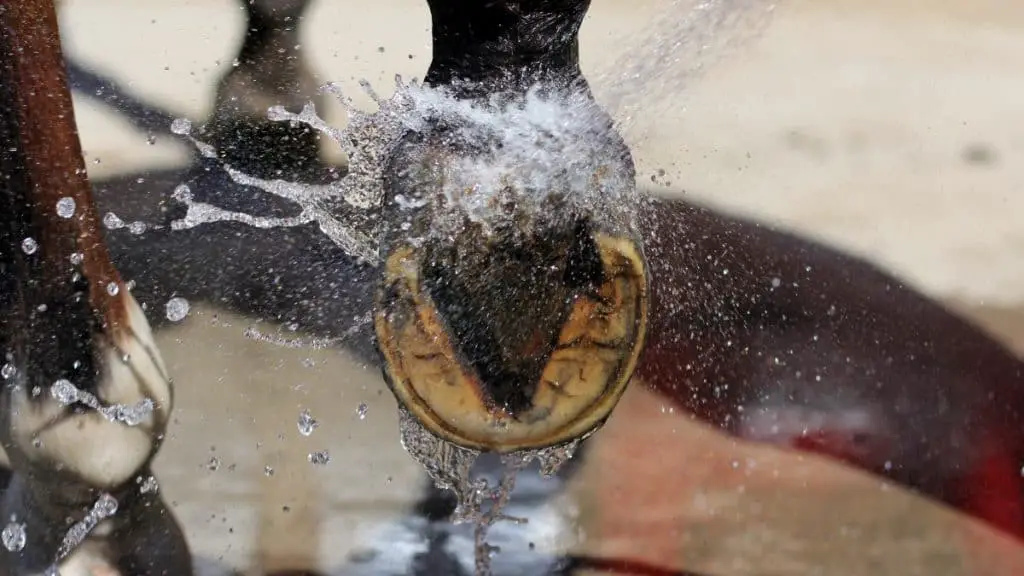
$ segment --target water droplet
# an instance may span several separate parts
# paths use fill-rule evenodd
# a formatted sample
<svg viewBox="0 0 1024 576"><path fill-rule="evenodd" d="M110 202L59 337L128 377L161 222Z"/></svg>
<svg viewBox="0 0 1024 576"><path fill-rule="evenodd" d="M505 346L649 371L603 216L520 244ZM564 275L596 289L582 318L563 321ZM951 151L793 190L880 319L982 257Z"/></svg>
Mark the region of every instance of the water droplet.
<svg viewBox="0 0 1024 576"><path fill-rule="evenodd" d="M299 433L305 436L310 436L319 425L319 423L313 418L308 410L304 409L300 413L297 424Z"/></svg>
<svg viewBox="0 0 1024 576"><path fill-rule="evenodd" d="M149 476L144 479L140 478L140 493L154 493L158 491L159 487L157 480L154 476Z"/></svg>
<svg viewBox="0 0 1024 576"><path fill-rule="evenodd" d="M124 221L118 217L114 212L108 212L103 216L102 221L103 225L108 229L111 230L119 229L125 226Z"/></svg>
<svg viewBox="0 0 1024 576"><path fill-rule="evenodd" d="M221 464L220 460L216 457L211 457L206 465L207 469L211 471L217 471Z"/></svg>
<svg viewBox="0 0 1024 576"><path fill-rule="evenodd" d="M38 248L38 244L32 237L28 237L23 240L21 245L22 249L25 253L30 255L36 252Z"/></svg>
<svg viewBox="0 0 1024 576"><path fill-rule="evenodd" d="M167 319L173 322L177 322L183 320L188 314L190 310L190 304L185 298L179 297L172 297L166 304L166 315Z"/></svg>
<svg viewBox="0 0 1024 576"><path fill-rule="evenodd" d="M101 518L109 517L113 515L117 512L119 504L115 497L109 494L103 493L93 507L93 511Z"/></svg>
<svg viewBox="0 0 1024 576"><path fill-rule="evenodd" d="M69 259L72 265L78 266L83 262L84 256L82 253L76 252L70 255Z"/></svg>
<svg viewBox="0 0 1024 576"><path fill-rule="evenodd" d="M74 215L76 208L76 203L74 199L70 197L63 197L57 201L56 208L58 216L65 218L70 218Z"/></svg>
<svg viewBox="0 0 1024 576"><path fill-rule="evenodd" d="M172 194L172 198L178 201L187 203L192 201L192 196L191 191L189 186L185 184L179 184L174 190Z"/></svg>
<svg viewBox="0 0 1024 576"><path fill-rule="evenodd" d="M330 456L328 451L324 450L324 451L311 452L308 456L309 462L315 465L322 466L327 465L330 461Z"/></svg>
<svg viewBox="0 0 1024 576"><path fill-rule="evenodd" d="M107 284L106 289L107 293L111 296L116 296L119 292L119 287L116 282L111 282Z"/></svg>
<svg viewBox="0 0 1024 576"><path fill-rule="evenodd" d="M148 145L155 145L157 140L156 136L153 134L148 134L146 138L146 141Z"/></svg>
<svg viewBox="0 0 1024 576"><path fill-rule="evenodd" d="M0 369L0 376L5 380L9 379L16 375L17 370L13 364L9 363L5 363Z"/></svg>
<svg viewBox="0 0 1024 576"><path fill-rule="evenodd" d="M177 118L172 121L170 128L173 133L179 135L189 135L192 129L192 125L191 121L185 118Z"/></svg>
<svg viewBox="0 0 1024 576"><path fill-rule="evenodd" d="M77 401L78 397L78 390L68 379L60 379L55 382L51 388L51 396L63 405L68 405Z"/></svg>
<svg viewBox="0 0 1024 576"><path fill-rule="evenodd" d="M7 550L13 552L19 552L25 547L27 539L25 529L25 525L12 520L4 528L0 534L0 539Z"/></svg>
<svg viewBox="0 0 1024 576"><path fill-rule="evenodd" d="M357 408L357 414L360 420L364 420L366 417L368 411L368 407L366 403L360 403Z"/></svg>

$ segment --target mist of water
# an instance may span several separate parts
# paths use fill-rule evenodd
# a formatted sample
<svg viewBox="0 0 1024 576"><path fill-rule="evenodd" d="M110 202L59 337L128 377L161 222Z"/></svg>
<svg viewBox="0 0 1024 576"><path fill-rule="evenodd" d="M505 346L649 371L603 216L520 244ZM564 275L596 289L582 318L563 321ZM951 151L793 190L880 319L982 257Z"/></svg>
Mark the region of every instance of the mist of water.
<svg viewBox="0 0 1024 576"><path fill-rule="evenodd" d="M767 28L778 3L770 0L671 0L666 6L661 17L622 42L624 48L619 57L588 75L602 106L615 118L619 129L628 133L639 117L656 118L665 108L682 106L688 90L712 65L747 45Z"/></svg>

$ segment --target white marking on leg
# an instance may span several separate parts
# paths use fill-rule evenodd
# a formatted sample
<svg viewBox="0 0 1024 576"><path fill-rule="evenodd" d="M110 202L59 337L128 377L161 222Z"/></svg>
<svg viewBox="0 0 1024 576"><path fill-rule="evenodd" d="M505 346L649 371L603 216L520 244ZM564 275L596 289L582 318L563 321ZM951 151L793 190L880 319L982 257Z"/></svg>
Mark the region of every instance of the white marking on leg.
<svg viewBox="0 0 1024 576"><path fill-rule="evenodd" d="M126 292L121 296L128 312L128 324L118 342L112 344L98 337L94 340L100 363L100 374L94 386L76 384L80 388L91 388L103 404L136 405L148 398L155 408L134 427L112 420L93 410L77 413L47 394L41 398L32 398L30 389L11 390L10 418L12 438L16 447L29 461L62 467L96 488L113 488L131 479L159 447L159 438L165 430L172 407L172 388L162 359L154 344L152 333L141 309L130 294Z"/></svg>

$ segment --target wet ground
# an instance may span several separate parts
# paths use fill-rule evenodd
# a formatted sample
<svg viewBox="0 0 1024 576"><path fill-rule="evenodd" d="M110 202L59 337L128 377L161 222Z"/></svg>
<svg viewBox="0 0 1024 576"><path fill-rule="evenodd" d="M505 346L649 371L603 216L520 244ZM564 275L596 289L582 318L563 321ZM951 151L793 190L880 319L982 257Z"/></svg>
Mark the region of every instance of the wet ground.
<svg viewBox="0 0 1024 576"><path fill-rule="evenodd" d="M833 0L784 4L762 39L712 67L682 93L662 94L656 82L636 88L651 95L650 116L638 118L629 134L643 176L664 168L665 191L780 223L868 257L972 317L1024 354L1024 198L1017 189L1024 180L1024 126L1024 87L1018 61L1024 50L1024 8L1005 2ZM245 337L249 326L272 333L288 329L199 305L185 322L160 332L160 346L178 384L175 424L157 465L159 480L210 574L302 566L351 574L386 574L425 547L406 511L423 492L420 471L399 445L395 405L376 371L343 351L289 349ZM606 428L591 441L592 452L566 495L558 498L525 527L505 527L540 562L557 546L722 574L933 574L1024 574L1024 552L1016 545L941 508L866 476L815 459L739 444L692 423L635 385ZM68 51L86 65L114 77L149 101L198 120L210 111L213 83L231 59L240 35L241 13L231 0L69 0L62 16ZM426 3L410 0L369 3L321 0L310 20L304 47L323 80L343 80L352 93L361 76L384 86L394 74L421 75L429 59ZM75 98L90 170L94 179L184 163L186 149L161 136L152 146L122 120L86 99ZM583 33L583 67L596 71L616 59L643 25L662 16L666 1L596 0ZM309 437L299 434L296 423L304 408L321 424ZM326 450L331 456L326 465L310 464L309 453Z"/></svg>

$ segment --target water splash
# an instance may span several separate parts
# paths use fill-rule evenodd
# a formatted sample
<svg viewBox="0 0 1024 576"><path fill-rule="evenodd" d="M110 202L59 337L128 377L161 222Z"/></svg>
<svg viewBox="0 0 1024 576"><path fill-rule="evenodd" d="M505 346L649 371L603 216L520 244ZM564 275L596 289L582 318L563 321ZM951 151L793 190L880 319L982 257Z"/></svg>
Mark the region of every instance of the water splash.
<svg viewBox="0 0 1024 576"><path fill-rule="evenodd" d="M281 107L273 107L268 112L268 118L274 121L306 124L337 142L349 158L348 173L336 182L320 185L295 183L282 180L265 180L247 175L225 164L224 169L235 183L256 188L294 203L300 207L300 214L289 217L258 217L242 212L232 211L194 200L187 186L179 186L173 196L188 207L185 217L171 223L172 230L181 230L212 222L233 221L259 228L292 227L317 223L321 231L354 258L373 265L377 264L378 250L373 213L383 202L382 175L392 144L411 127L404 123L409 105L404 82L396 76L396 93L389 99L381 99L365 81L361 85L379 106L375 114L359 111L335 83L326 85L321 90L336 96L348 113L348 126L344 129L336 129L317 116L314 104L308 103L299 114L287 112ZM188 138L203 157L217 159L216 149L191 136L191 123L174 122L172 132ZM335 216L339 202L362 215L362 229Z"/></svg>
<svg viewBox="0 0 1024 576"><path fill-rule="evenodd" d="M612 121L587 92L573 89L565 90L538 85L515 97L499 91L484 99L460 99L457 86L434 88L413 87L408 92L413 104L412 113L432 128L395 149L393 179L410 196L393 198L400 211L427 210L429 228L414 233L443 241L462 232L470 222L482 237L518 229L535 229L533 222L588 216L605 226L621 227L623 232L633 229L640 200L625 144L611 128ZM404 224L412 225L412 213Z"/></svg>
<svg viewBox="0 0 1024 576"><path fill-rule="evenodd" d="M331 456L327 450L322 450L309 453L307 458L310 463L316 466L325 466L329 464L331 460Z"/></svg>
<svg viewBox="0 0 1024 576"><path fill-rule="evenodd" d="M319 425L319 422L313 417L308 409L303 409L300 413L297 423L297 427L300 434L307 437L311 435Z"/></svg>
<svg viewBox="0 0 1024 576"><path fill-rule="evenodd" d="M254 327L247 327L242 334L248 339L290 349L323 350L329 349L345 342L352 335L369 322L363 322L351 327L341 336L334 338L287 338L265 333Z"/></svg>
<svg viewBox="0 0 1024 576"><path fill-rule="evenodd" d="M105 405L92 393L79 389L66 379L59 379L51 386L50 391L52 398L64 405L81 404L93 409L112 422L120 422L130 426L136 426L142 423L154 410L154 402L148 398L142 400L133 405L125 405L119 404Z"/></svg>
<svg viewBox="0 0 1024 576"><path fill-rule="evenodd" d="M549 200L555 196L571 205L566 213L581 214L603 211L602 220L630 220L639 200L631 171L621 169L624 147L609 131L610 120L585 92L552 92L536 87L520 98L463 99L450 87L430 87L396 77L394 94L382 99L365 80L360 84L378 106L376 112L359 111L335 83L321 89L337 97L347 112L348 122L344 129L334 128L319 117L312 103L296 114L275 106L268 111L270 120L305 124L337 142L349 158L347 175L332 183L316 185L255 178L224 164L225 171L235 183L256 188L298 205L299 215L284 217L260 217L195 200L188 186L179 185L173 197L187 206L186 216L171 223L173 231L226 220L261 228L300 226L316 222L322 232L353 257L376 266L379 258L380 212L388 201L410 216L405 222L387 222L390 226L409 231L414 211L430 207L432 217L429 229L418 232L442 239L461 230L467 220L481 225L482 233L489 234L501 220L509 217L505 210L511 193L517 215L551 215ZM448 154L437 163L439 173L430 175L429 195L385 197L384 174L401 139L407 135L440 135L432 148L415 150L409 163L400 161L392 176L400 179L410 164L432 162L433 154ZM192 136L190 123L176 123L171 130L189 139L203 157L217 159L216 149Z"/></svg>
<svg viewBox="0 0 1024 576"><path fill-rule="evenodd" d="M58 565L72 553L86 538L101 521L112 516L117 512L119 503L111 494L102 493L91 509L82 520L72 525L66 533L58 549L57 556L54 562L45 573L49 575L60 575Z"/></svg>

